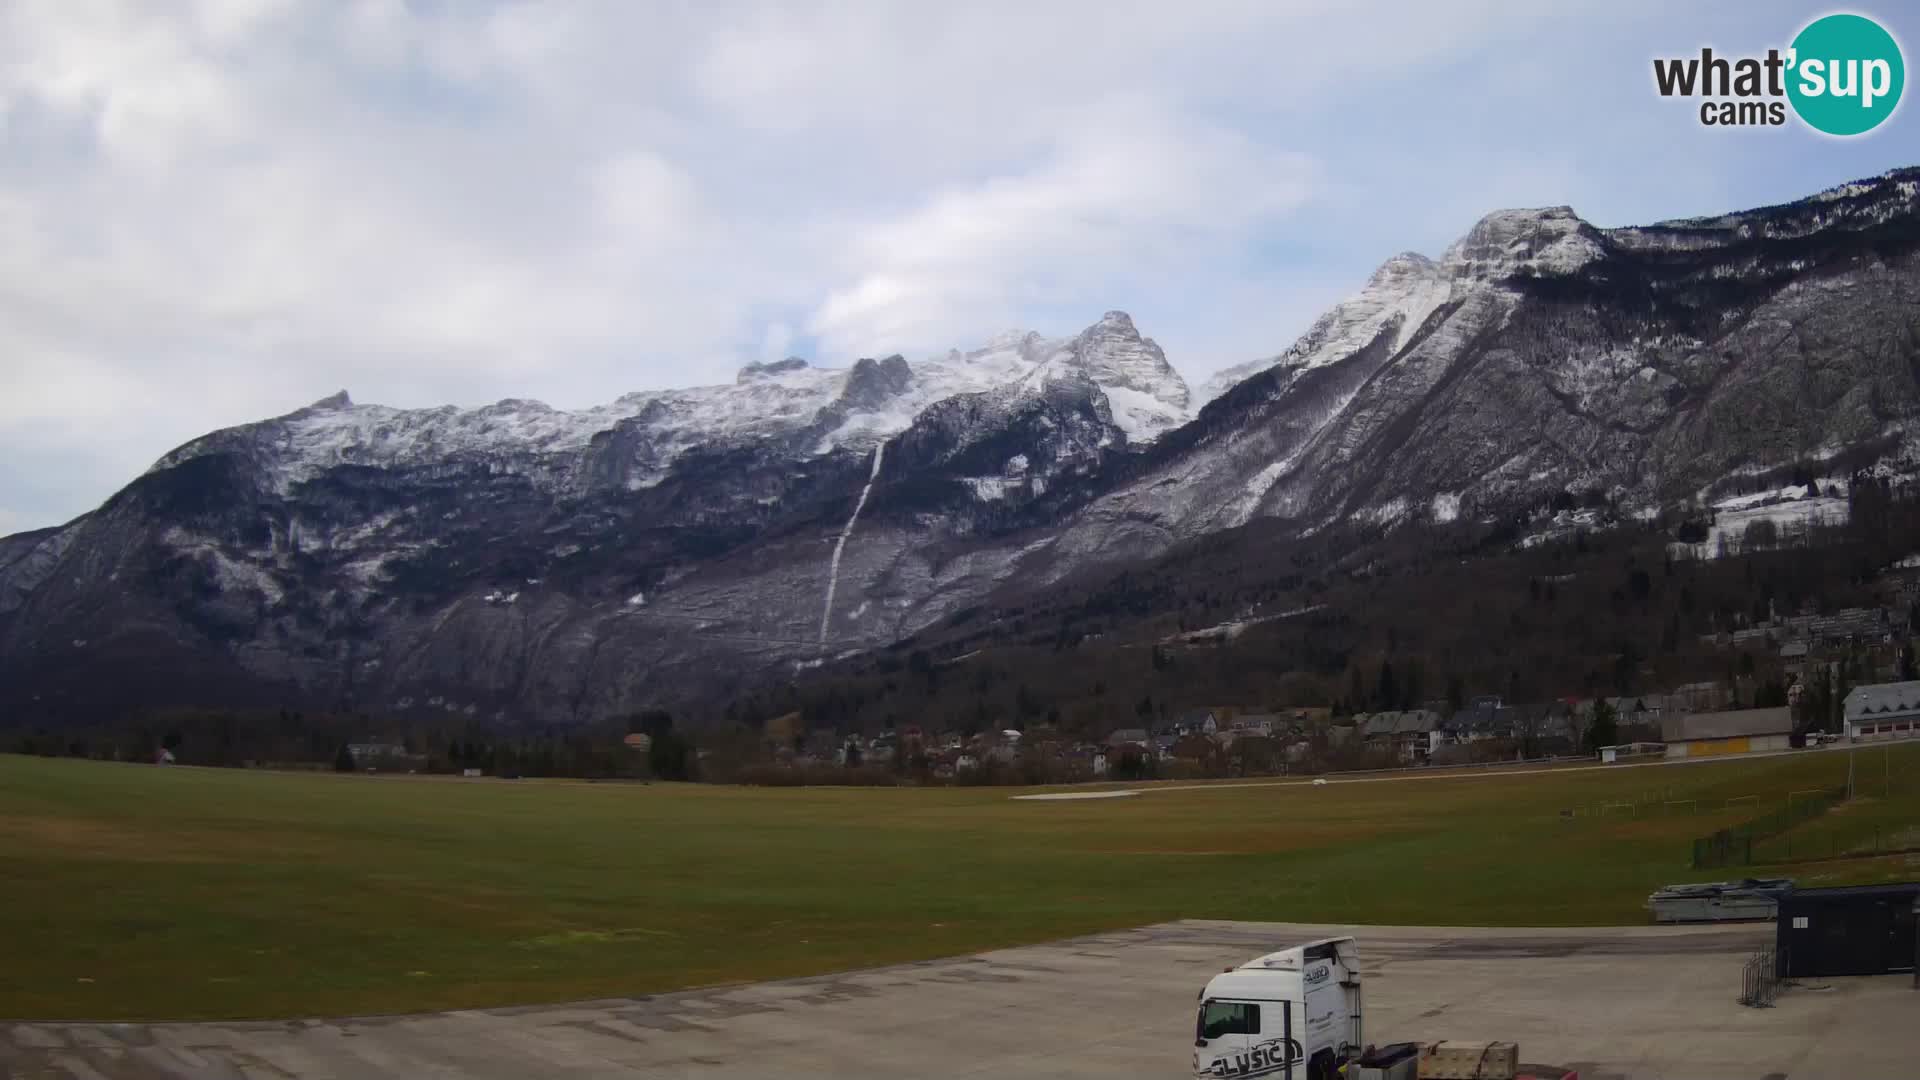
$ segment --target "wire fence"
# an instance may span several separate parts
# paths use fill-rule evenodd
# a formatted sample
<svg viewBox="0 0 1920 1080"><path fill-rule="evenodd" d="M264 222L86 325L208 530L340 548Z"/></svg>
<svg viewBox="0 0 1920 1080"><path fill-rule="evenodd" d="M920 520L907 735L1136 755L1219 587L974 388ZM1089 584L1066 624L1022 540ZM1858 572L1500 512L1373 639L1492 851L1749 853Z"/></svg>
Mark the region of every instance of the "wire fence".
<svg viewBox="0 0 1920 1080"><path fill-rule="evenodd" d="M1751 861L1762 863L1806 862L1828 859L1858 858L1920 851L1920 826L1895 826L1878 824L1853 831L1831 830L1797 837L1792 830L1751 847Z"/></svg>
<svg viewBox="0 0 1920 1080"><path fill-rule="evenodd" d="M1624 817L1637 819L1686 816L1710 815L1757 804L1759 796L1753 795L1699 797L1684 794L1681 790L1669 788L1633 793L1621 799L1571 805L1561 808L1560 815L1563 819Z"/></svg>
<svg viewBox="0 0 1920 1080"><path fill-rule="evenodd" d="M1743 964L1742 987L1739 1001L1742 1005L1759 1008L1772 1007L1776 1001L1782 981L1782 973L1785 967L1773 946L1766 946L1757 951Z"/></svg>
<svg viewBox="0 0 1920 1080"><path fill-rule="evenodd" d="M1786 804L1751 820L1695 839L1692 843L1692 866L1696 868L1748 865L1755 861L1755 846L1760 843L1765 856L1764 841L1786 833L1795 826L1824 814L1833 806L1846 798L1846 788L1831 788L1795 792Z"/></svg>

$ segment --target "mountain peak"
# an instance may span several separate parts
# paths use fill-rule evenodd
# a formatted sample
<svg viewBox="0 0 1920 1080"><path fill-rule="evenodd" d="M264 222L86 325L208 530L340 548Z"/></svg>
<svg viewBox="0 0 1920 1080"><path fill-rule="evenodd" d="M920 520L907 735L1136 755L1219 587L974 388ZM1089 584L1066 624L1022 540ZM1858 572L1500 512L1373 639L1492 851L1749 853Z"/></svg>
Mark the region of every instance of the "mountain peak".
<svg viewBox="0 0 1920 1080"><path fill-rule="evenodd" d="M910 387L913 377L912 369L902 355L894 354L878 361L870 357L858 359L849 372L839 400L844 405L860 409L879 409L890 397L903 393Z"/></svg>
<svg viewBox="0 0 1920 1080"><path fill-rule="evenodd" d="M1369 278L1368 286L1376 286L1431 274L1437 269L1437 264L1425 255L1411 251L1405 251L1393 256L1381 264Z"/></svg>
<svg viewBox="0 0 1920 1080"><path fill-rule="evenodd" d="M751 362L739 370L735 383L743 384L756 379L787 372L806 369L809 365L805 359L793 355L775 362Z"/></svg>
<svg viewBox="0 0 1920 1080"><path fill-rule="evenodd" d="M355 406L347 391L343 389L333 394L317 400L287 415L287 419L302 419L325 413L344 412L352 410Z"/></svg>
<svg viewBox="0 0 1920 1080"><path fill-rule="evenodd" d="M1134 441L1145 441L1186 419L1191 392L1177 371L1166 360L1162 349L1150 338L1141 337L1128 313L1110 310L1067 345L1071 369L1085 375L1102 388L1113 408L1114 419Z"/></svg>
<svg viewBox="0 0 1920 1080"><path fill-rule="evenodd" d="M1037 330L1013 328L992 336L976 352L983 353L1005 349L1017 349L1043 340L1043 336ZM955 350L956 355L960 350Z"/></svg>
<svg viewBox="0 0 1920 1080"><path fill-rule="evenodd" d="M1570 273L1605 254L1594 228L1576 215L1569 205L1540 208L1499 210L1485 216L1444 254L1442 262L1451 274L1493 281L1525 273L1553 275Z"/></svg>

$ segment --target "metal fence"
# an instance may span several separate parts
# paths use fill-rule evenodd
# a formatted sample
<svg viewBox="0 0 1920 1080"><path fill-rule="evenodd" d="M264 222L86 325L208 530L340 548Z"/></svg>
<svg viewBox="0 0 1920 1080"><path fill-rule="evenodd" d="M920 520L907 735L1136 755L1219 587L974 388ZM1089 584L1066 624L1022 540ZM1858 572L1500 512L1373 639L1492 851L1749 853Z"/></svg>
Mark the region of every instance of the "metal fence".
<svg viewBox="0 0 1920 1080"><path fill-rule="evenodd" d="M1746 865L1752 863L1751 836L1737 835L1731 830L1720 830L1708 836L1693 840L1691 864L1694 868L1701 868Z"/></svg>
<svg viewBox="0 0 1920 1080"><path fill-rule="evenodd" d="M1694 840L1692 846L1692 865L1696 868L1716 867L1752 864L1754 844L1781 834L1801 823L1823 814L1847 796L1844 788L1807 791L1804 798L1792 799L1777 809L1754 819Z"/></svg>
<svg viewBox="0 0 1920 1080"><path fill-rule="evenodd" d="M1769 946L1759 950L1744 963L1741 994L1739 1000L1742 1005L1759 1008L1772 1007L1778 995L1782 979L1781 972L1785 966L1780 963L1774 947Z"/></svg>
<svg viewBox="0 0 1920 1080"><path fill-rule="evenodd" d="M1753 844L1750 851L1751 861L1759 863L1803 862L1864 857L1920 851L1920 826L1893 826L1876 823L1843 830L1836 829L1810 835L1797 835L1792 831Z"/></svg>

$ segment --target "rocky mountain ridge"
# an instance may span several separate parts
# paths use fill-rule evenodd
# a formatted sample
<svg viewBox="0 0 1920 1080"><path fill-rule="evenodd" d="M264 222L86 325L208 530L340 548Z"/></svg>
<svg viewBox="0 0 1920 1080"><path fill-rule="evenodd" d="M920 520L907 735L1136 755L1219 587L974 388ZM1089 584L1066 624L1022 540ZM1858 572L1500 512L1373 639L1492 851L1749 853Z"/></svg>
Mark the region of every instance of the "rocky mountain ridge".
<svg viewBox="0 0 1920 1080"><path fill-rule="evenodd" d="M61 528L0 539L0 708L74 717L141 704L300 701L373 711L435 710L488 722L578 723L659 701L715 700L750 682L900 639L989 595L1163 554L1185 541L1260 519L1306 535L1343 521L1397 522L1523 515L1568 491L1599 492L1629 511L1701 499L1729 481L1812 461L1908 470L1920 400L1920 220L1911 168L1773 208L1623 229L1597 229L1564 207L1491 213L1437 259L1399 254L1283 352L1190 392L1156 345L1116 311L1067 340L1020 332L929 360L865 359L839 370L792 360L747 366L731 385L632 394L574 414L519 400L475 409L396 410L335 396L283 417L211 434L172 452L97 510Z"/></svg>

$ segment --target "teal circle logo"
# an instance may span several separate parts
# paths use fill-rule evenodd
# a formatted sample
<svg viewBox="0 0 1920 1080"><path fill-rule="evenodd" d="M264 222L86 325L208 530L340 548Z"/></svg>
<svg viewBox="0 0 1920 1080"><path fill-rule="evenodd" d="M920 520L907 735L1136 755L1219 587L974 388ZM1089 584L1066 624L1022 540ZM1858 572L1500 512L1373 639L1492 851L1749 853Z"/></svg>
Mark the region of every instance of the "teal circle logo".
<svg viewBox="0 0 1920 1080"><path fill-rule="evenodd" d="M1853 14L1832 14L1811 22L1793 39L1787 92L1795 112L1811 127L1826 134L1843 137L1862 134L1878 126L1896 110L1904 85L1904 64L1899 45L1888 31L1871 19Z"/></svg>

